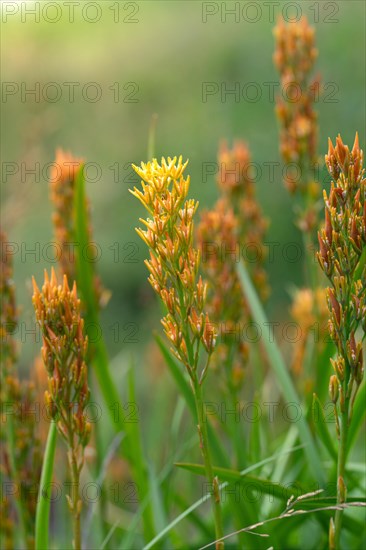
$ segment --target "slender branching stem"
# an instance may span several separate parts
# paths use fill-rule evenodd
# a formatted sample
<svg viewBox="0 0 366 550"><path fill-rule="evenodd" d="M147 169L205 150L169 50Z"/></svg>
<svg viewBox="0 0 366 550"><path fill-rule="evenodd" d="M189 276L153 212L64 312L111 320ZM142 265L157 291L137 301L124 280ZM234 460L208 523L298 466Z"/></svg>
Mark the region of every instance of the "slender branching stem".
<svg viewBox="0 0 366 550"><path fill-rule="evenodd" d="M347 442L349 422L349 399L346 399L344 409L340 416L339 423L340 434L337 470L337 504L343 504L345 501L344 476L345 478L345 467L347 452ZM340 539L343 514L343 509L338 509L335 514L335 537L334 535L335 543L335 549L340 550Z"/></svg>
<svg viewBox="0 0 366 550"><path fill-rule="evenodd" d="M70 506L72 506L73 524L73 536L74 534L73 542L74 550L81 550L81 531L80 522L81 502L79 497L80 481L80 469L78 465L75 451L72 447L69 452L69 457L71 476L72 482L71 501Z"/></svg>
<svg viewBox="0 0 366 550"><path fill-rule="evenodd" d="M204 409L202 387L199 382L195 380L193 383L194 394L197 412L198 424L198 429L200 440L200 445L205 467L207 480L212 488L212 504L215 526L215 533L216 539L221 539L223 536L223 532L221 506L219 487L218 479L214 475L207 431L207 418ZM223 541L216 543L216 550L223 550L224 546Z"/></svg>

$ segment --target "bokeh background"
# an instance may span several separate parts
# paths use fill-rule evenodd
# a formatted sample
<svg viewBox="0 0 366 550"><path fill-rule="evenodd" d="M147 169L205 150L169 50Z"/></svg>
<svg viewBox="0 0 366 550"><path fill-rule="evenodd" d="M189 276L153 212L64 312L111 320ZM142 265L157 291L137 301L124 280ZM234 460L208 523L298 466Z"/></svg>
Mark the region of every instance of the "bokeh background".
<svg viewBox="0 0 366 550"><path fill-rule="evenodd" d="M301 2L293 3L227 2L227 8L240 4L240 14L226 15L221 2L204 3L197 1L84 2L76 3L72 22L69 9L63 2L39 2L40 16L32 15L29 10L35 9L35 2L12 2L11 10L2 2L1 76L3 81L2 116L2 223L10 240L20 247L14 257L15 279L23 324L20 360L23 374L29 369L40 347L24 331L34 327L30 280L33 274L41 282L43 269L53 265L47 258L47 244L53 241L47 173L47 165L53 161L58 146L92 163L86 188L92 207L93 234L102 254L95 267L112 296L102 315L102 329L107 341L116 379L130 357L134 355L139 388L152 424L162 410L152 404L159 403L166 407L166 388L171 382L152 343L151 332L159 327L159 306L147 282L147 272L143 262L147 251L133 230L144 210L127 189L139 183L128 165L147 159L148 139L152 118L156 113L155 156L182 155L190 160L188 171L191 175L191 195L199 200L201 208L210 207L217 198L215 176L205 176L205 163L215 163L219 141L247 140L260 173L256 180L257 196L270 223L267 241L280 243L275 259L267 264L272 293L266 308L271 320L286 319L290 302L289 288L304 285L302 261L286 262L281 252L288 242L295 242L302 247L300 234L294 225L291 200L282 183L282 165L278 150L278 130L273 103L268 92L270 83L278 87L279 78L272 61L274 42L272 31L278 15L296 17L300 10L315 27L319 55L316 66L326 88L316 105L319 115L319 156L325 155L328 136L335 137L340 131L345 142L351 144L357 129L365 145L365 2L344 0L336 2ZM205 82L227 90L239 85L245 96L213 94L204 101L202 90ZM252 101L254 89L246 87L251 81L262 92L257 101ZM162 435L171 418L156 424ZM68 83L74 83L75 99L70 100ZM266 162L275 166L272 182ZM24 254L38 246L41 255ZM102 96L94 102L96 86L95 82ZM24 91L38 88L37 97ZM136 342L128 342L132 330ZM215 12L203 19L207 10ZM159 381L151 390L151 380ZM36 169L36 176L26 171ZM146 437L160 438L158 433Z"/></svg>

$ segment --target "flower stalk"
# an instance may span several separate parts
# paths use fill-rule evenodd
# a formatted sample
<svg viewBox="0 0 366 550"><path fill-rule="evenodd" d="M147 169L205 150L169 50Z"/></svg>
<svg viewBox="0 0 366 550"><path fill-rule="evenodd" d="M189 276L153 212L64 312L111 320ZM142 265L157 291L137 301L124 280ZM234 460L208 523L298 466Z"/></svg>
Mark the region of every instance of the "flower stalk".
<svg viewBox="0 0 366 550"><path fill-rule="evenodd" d="M223 535L220 498L217 479L214 475L207 431L207 419L204 411L203 392L203 385L207 375L211 356L216 342L216 335L208 315L204 310L207 290L207 286L199 275L200 253L193 245L193 218L198 206L198 202L187 198L191 178L183 176L187 163L183 163L181 158L162 158L160 165L156 160L133 167L142 180L142 190L135 188L131 192L144 205L150 216L146 219L139 219L147 228L135 230L149 247L150 257L145 263L150 273L148 280L161 299L167 312L161 321L166 335L171 344L171 351L185 367L190 379L196 405L200 445L208 482L212 488L212 503L216 538L221 539ZM221 550L224 544L219 542L216 547Z"/></svg>

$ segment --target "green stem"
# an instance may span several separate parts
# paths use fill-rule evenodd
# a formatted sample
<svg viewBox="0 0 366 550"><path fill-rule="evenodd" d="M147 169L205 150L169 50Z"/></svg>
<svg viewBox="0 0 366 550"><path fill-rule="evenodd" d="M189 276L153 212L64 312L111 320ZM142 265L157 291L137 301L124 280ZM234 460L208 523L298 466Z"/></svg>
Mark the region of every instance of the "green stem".
<svg viewBox="0 0 366 550"><path fill-rule="evenodd" d="M35 540L35 550L48 550L49 546L48 539L49 524L50 504L50 499L49 495L45 494L44 490L49 487L52 481L53 468L57 434L57 429L55 421L52 421L50 425L45 451L42 469L38 499L36 513Z"/></svg>
<svg viewBox="0 0 366 550"><path fill-rule="evenodd" d="M71 471L72 485L71 499L72 503L73 527L73 544L74 550L81 550L81 531L80 524L81 502L79 498L80 474L80 470L78 466L76 457L75 452L72 447L69 452L70 467Z"/></svg>
<svg viewBox="0 0 366 550"><path fill-rule="evenodd" d="M205 415L203 406L204 406L201 386L196 379L193 380L194 394L196 405L198 421L198 427L202 456L203 456L207 479L212 487L213 491L212 498L212 503L215 525L215 533L216 539L221 539L223 535L222 519L219 486L218 479L214 476L208 438L207 429L207 419ZM224 550L224 542L216 543L216 550Z"/></svg>
<svg viewBox="0 0 366 550"><path fill-rule="evenodd" d="M340 435L338 459L337 472L337 504L341 504L345 502L344 485L345 468L347 449L348 428L349 420L349 398L346 398L345 402L344 409L340 416ZM343 510L337 510L335 514L335 550L340 550L340 538L343 514Z"/></svg>

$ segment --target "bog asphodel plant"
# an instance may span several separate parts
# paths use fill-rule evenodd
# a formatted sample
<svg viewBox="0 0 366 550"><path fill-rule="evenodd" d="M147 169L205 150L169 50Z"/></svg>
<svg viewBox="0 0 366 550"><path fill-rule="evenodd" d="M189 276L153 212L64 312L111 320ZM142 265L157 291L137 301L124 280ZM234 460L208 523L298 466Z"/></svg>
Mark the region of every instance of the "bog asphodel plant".
<svg viewBox="0 0 366 550"><path fill-rule="evenodd" d="M173 353L184 365L190 378L196 403L200 444L208 480L212 486L212 498L215 523L216 538L220 540L223 536L218 478L214 476L210 453L207 431L207 422L204 416L202 386L206 377L211 356L215 347L216 337L213 326L205 309L207 287L199 274L200 254L193 244L193 218L198 206L195 200L187 198L190 182L190 176L184 177L184 171L188 162L183 163L182 158L162 158L160 165L156 159L133 167L142 180L142 190L135 188L131 193L138 198L150 215L146 220L140 218L146 229L137 229L137 233L149 247L150 259L144 261L150 273L149 282L166 307L167 313L162 320L165 333L171 344ZM223 543L217 543L217 548L223 548ZM202 355L203 349L206 353L204 361Z"/></svg>
<svg viewBox="0 0 366 550"><path fill-rule="evenodd" d="M33 300L37 320L41 328L43 340L42 355L48 376L48 390L45 395L46 404L50 414L56 423L58 431L68 447L68 459L72 483L71 494L67 496L68 503L73 519L74 538L73 543L75 549L81 549L80 517L82 505L80 497L80 473L84 463L84 451L90 437L90 425L87 419L85 412L89 397L86 358L88 341L84 333L84 323L80 313L80 300L78 299L76 285L70 290L66 275L64 275L63 284L59 284L54 269L50 278L45 270L44 282L41 292L33 278L33 285L34 289Z"/></svg>
<svg viewBox="0 0 366 550"><path fill-rule="evenodd" d="M316 226L315 202L319 197L320 188L314 181L314 166L317 161L317 137L318 133L317 114L314 109L314 104L319 94L319 82L317 78L313 78L311 73L317 56L317 50L315 46L314 29L309 24L305 16L299 21L286 24L281 18L274 30L276 42L276 49L274 55L274 62L280 74L281 80L281 94L277 97L276 106L276 111L280 126L280 150L284 161L288 163L285 180L285 184L289 191L301 195L303 204L298 222L300 229L306 232L311 232Z"/></svg>
<svg viewBox="0 0 366 550"><path fill-rule="evenodd" d="M357 133L351 152L338 135L335 148L330 139L328 153L325 157L326 165L332 180L329 196L324 191L325 211L325 225L318 235L320 250L318 258L321 267L331 283L327 290L330 335L337 347L337 357L332 362L334 373L330 378L329 389L331 399L334 404L339 445L337 480L337 503L344 503L346 499L345 467L346 461L348 431L352 416L354 399L364 376L362 341L364 337L356 332L361 326L365 335L366 327L366 203L365 199L366 185L363 166L363 152L359 146ZM330 527L330 547L339 549L342 517L343 510L338 510Z"/></svg>

